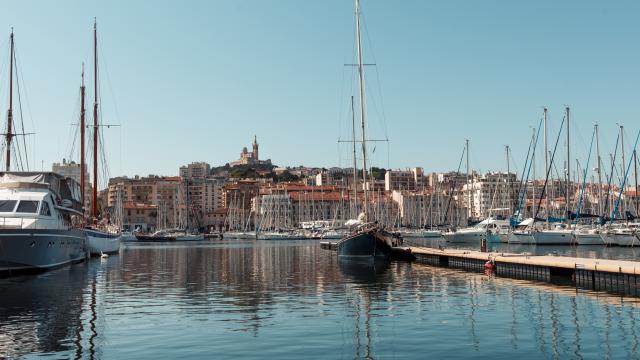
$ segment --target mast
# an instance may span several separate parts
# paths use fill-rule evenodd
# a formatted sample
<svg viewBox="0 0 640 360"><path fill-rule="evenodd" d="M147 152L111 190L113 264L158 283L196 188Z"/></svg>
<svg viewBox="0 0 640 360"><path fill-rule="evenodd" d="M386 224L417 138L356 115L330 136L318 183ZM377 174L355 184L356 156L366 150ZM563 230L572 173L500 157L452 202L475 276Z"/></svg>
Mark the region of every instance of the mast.
<svg viewBox="0 0 640 360"><path fill-rule="evenodd" d="M567 225L570 225L570 221L569 217L570 213L570 207L569 203L570 197L570 179L571 181L570 164L571 163L570 154L570 110L568 106L565 109L566 113L567 141L567 159L566 163L567 167L566 172L566 213L565 211L566 221Z"/></svg>
<svg viewBox="0 0 640 360"><path fill-rule="evenodd" d="M94 121L93 128L93 178L92 201L92 217L94 224L97 223L97 193L98 181L97 177L98 139L98 77L97 42L97 23L95 17L94 20L94 71L94 102L93 115Z"/></svg>
<svg viewBox="0 0 640 360"><path fill-rule="evenodd" d="M638 195L638 179L637 158L637 152L635 148L633 152L634 164L635 185L635 204L636 216L637 218L640 214L640 209Z"/></svg>
<svg viewBox="0 0 640 360"><path fill-rule="evenodd" d="M621 147L621 176L625 177L626 171L625 155L624 142L624 128L621 124L619 127L620 131ZM621 213L625 212L626 211L625 206L625 202L623 198L622 205L622 209Z"/></svg>
<svg viewBox="0 0 640 360"><path fill-rule="evenodd" d="M511 188L510 174L509 153L509 145L505 145L507 172L507 176L506 183L507 189L506 193L507 193L505 204L511 206L512 189Z"/></svg>
<svg viewBox="0 0 640 360"><path fill-rule="evenodd" d="M84 61L82 64L81 84L80 91L81 96L80 117L80 179L81 199L81 203L83 215L83 220L84 222L85 200L85 171L86 167L85 152L85 115L86 111L85 106L85 93L84 70Z"/></svg>
<svg viewBox="0 0 640 360"><path fill-rule="evenodd" d="M595 124L596 147L597 158L596 160L597 164L598 186L598 214L601 215L603 214L602 193L602 186L601 163L601 159L599 143L599 125Z"/></svg>
<svg viewBox="0 0 640 360"><path fill-rule="evenodd" d="M532 168L533 172L532 181L532 213L535 217L536 212L535 197L536 199L535 193L536 195L535 188L536 171L535 162L535 144L537 144L537 141L536 130L534 126L532 129L532 142L534 145L531 162L532 162Z"/></svg>
<svg viewBox="0 0 640 360"><path fill-rule="evenodd" d="M9 83L9 105L7 115L7 132L5 136L6 138L6 171L10 171L11 159L11 145L13 137L12 128L12 121L13 117L12 113L13 97L13 70L14 48L14 40L13 27L10 36L10 50Z"/></svg>
<svg viewBox="0 0 640 360"><path fill-rule="evenodd" d="M357 170L356 145L355 119L354 96L351 96L351 101L352 123L352 134L353 156L353 179L354 201L354 209L355 219L358 215L358 202L357 195L358 191Z"/></svg>
<svg viewBox="0 0 640 360"><path fill-rule="evenodd" d="M547 172L547 177L549 172L549 161L548 156L549 158L548 147L548 110L545 106L543 109L544 137L544 150L545 168L545 172ZM548 225L548 219L550 215L549 210L549 198L548 194L545 198L545 216L547 220Z"/></svg>
<svg viewBox="0 0 640 360"><path fill-rule="evenodd" d="M469 157L469 139L465 139L466 155L466 179L467 185L468 207L468 219L471 218L472 210L472 190L470 187L470 178Z"/></svg>
<svg viewBox="0 0 640 360"><path fill-rule="evenodd" d="M359 82L360 110L361 128L363 167L362 172L363 176L364 210L364 216L365 222L368 221L368 201L367 178L366 173L367 169L366 158L366 147L365 124L365 109L364 68L362 56L361 36L360 25L360 0L355 0L356 12L356 26L357 46L358 60Z"/></svg>

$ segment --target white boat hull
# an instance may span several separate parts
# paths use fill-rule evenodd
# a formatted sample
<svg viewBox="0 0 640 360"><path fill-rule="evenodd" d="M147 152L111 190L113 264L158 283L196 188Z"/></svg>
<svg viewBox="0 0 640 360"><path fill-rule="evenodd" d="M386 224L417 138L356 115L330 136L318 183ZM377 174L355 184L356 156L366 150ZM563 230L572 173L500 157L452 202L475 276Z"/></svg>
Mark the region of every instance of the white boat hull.
<svg viewBox="0 0 640 360"><path fill-rule="evenodd" d="M584 234L580 233L576 233L575 235L577 244L580 245L602 245L606 244L601 234L595 233L592 234L588 233Z"/></svg>
<svg viewBox="0 0 640 360"><path fill-rule="evenodd" d="M301 240L306 238L302 235L298 235L285 233L279 234L281 233L263 233L257 235L257 239L260 240Z"/></svg>
<svg viewBox="0 0 640 360"><path fill-rule="evenodd" d="M257 235L253 232L225 232L227 233L223 233L223 238L238 239L255 239Z"/></svg>
<svg viewBox="0 0 640 360"><path fill-rule="evenodd" d="M118 253L120 248L121 240L120 234L109 233L91 229L85 229L85 232L87 240L87 250L91 256L99 256L102 254L113 254Z"/></svg>
<svg viewBox="0 0 640 360"><path fill-rule="evenodd" d="M611 246L636 246L640 245L640 242L637 237L633 234L606 233L604 233L603 236L605 244Z"/></svg>
<svg viewBox="0 0 640 360"><path fill-rule="evenodd" d="M575 239L572 233L568 231L552 231L543 231L535 232L533 235L536 245L570 245L575 243Z"/></svg>
<svg viewBox="0 0 640 360"><path fill-rule="evenodd" d="M485 231L481 232L460 232L448 233L444 235L447 242L454 243L469 243L480 244L482 240L487 240L487 235Z"/></svg>
<svg viewBox="0 0 640 360"><path fill-rule="evenodd" d="M534 236L530 233L523 233L513 232L510 237L509 242L512 244L535 244L536 242Z"/></svg>
<svg viewBox="0 0 640 360"><path fill-rule="evenodd" d="M188 234L190 235L182 235L176 236L175 241L203 241L205 240L204 235L200 234L198 235L194 235Z"/></svg>
<svg viewBox="0 0 640 360"><path fill-rule="evenodd" d="M412 231L402 232L401 235L406 238L438 238L442 237L442 232L435 230L426 230L424 231Z"/></svg>

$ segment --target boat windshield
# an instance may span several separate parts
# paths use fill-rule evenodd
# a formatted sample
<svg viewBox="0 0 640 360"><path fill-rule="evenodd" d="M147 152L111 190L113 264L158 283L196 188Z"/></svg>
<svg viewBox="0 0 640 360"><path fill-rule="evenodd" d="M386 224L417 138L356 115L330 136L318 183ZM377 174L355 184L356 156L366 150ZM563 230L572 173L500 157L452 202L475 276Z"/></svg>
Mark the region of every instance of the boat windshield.
<svg viewBox="0 0 640 360"><path fill-rule="evenodd" d="M16 211L18 213L37 213L39 202L40 201L34 200L21 200L18 205Z"/></svg>
<svg viewBox="0 0 640 360"><path fill-rule="evenodd" d="M17 202L16 200L0 200L0 212L13 212L15 208L15 206Z"/></svg>

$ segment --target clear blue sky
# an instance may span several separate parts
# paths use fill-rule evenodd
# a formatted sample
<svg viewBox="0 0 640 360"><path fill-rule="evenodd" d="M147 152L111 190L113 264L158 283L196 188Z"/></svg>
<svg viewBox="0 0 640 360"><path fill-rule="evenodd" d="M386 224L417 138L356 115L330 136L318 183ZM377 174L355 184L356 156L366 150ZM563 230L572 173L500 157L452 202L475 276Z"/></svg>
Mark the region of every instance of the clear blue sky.
<svg viewBox="0 0 640 360"><path fill-rule="evenodd" d="M179 166L196 160L220 165L237 158L239 152L257 134L262 157L270 157L277 165L349 166L348 147L336 145L338 138L350 137L348 98L355 87L351 69L343 65L354 61L354 5L352 0L294 1L232 0L220 1L18 1L6 3L0 13L2 82L0 89L0 114L6 114L6 56L10 26L15 28L19 64L23 78L23 95L28 97L27 130L38 132L29 142L36 169L60 160L69 150L71 124L76 120L81 61L90 61L92 20L96 15L101 43L103 116L105 122L123 125L105 132L111 175L177 174ZM465 137L472 140L471 167L486 170L504 169L504 144L510 144L521 169L533 125L537 125L543 104L550 108L552 138L559 125L565 103L572 107L575 155L585 159L593 123L601 123L603 152L612 151L617 123L626 124L628 149L640 125L640 23L640 4L636 1L491 1L363 0L365 61L378 64L367 68L371 138L390 138L389 146L378 144L372 165L398 167L422 166L431 171L456 168Z"/></svg>

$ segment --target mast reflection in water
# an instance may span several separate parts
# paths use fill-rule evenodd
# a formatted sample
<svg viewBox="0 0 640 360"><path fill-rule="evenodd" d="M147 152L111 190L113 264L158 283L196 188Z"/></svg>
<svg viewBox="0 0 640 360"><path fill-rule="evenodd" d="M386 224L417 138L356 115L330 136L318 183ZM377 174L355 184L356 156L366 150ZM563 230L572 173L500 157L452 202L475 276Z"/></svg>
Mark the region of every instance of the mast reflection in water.
<svg viewBox="0 0 640 360"><path fill-rule="evenodd" d="M521 281L505 279L410 263L362 264L339 260L333 253L323 251L315 241L220 241L195 244L130 244L118 255L34 276L0 279L0 357L40 356L55 358L117 359L200 358L204 359L250 357L289 359L436 357L463 358L486 356L532 358L547 357L637 357L640 329L638 304L628 299Z"/></svg>

